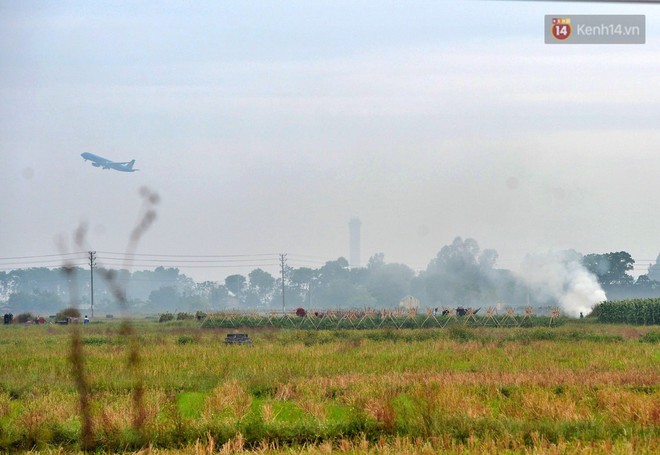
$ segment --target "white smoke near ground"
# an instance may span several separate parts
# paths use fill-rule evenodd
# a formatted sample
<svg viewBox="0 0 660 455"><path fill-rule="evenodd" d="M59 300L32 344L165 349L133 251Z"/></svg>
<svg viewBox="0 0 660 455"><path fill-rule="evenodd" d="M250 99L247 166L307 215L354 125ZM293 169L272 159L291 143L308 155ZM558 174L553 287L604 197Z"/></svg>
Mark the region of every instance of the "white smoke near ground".
<svg viewBox="0 0 660 455"><path fill-rule="evenodd" d="M589 272L582 264L582 255L572 250L533 255L528 255L523 263L522 271L516 274L526 284L534 294L534 300L556 301L559 305L561 312L568 316L577 317L581 314L587 315L596 304L606 300L606 295L594 275Z"/></svg>

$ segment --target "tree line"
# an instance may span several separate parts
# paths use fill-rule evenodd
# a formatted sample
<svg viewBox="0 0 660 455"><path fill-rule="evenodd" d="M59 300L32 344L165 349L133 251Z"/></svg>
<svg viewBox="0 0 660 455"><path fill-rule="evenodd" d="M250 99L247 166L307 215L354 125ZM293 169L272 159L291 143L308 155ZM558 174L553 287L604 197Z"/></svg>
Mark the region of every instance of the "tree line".
<svg viewBox="0 0 660 455"><path fill-rule="evenodd" d="M365 267L351 268L344 257L329 261L319 268L284 268L285 289L283 301L281 279L258 267L246 275L232 274L221 281L196 282L176 268L158 267L154 270L135 271L115 270L114 279L125 288L129 305L133 312L154 313L169 311L217 311L229 309L281 310L283 306L288 310L300 307L308 309L357 308L391 308L397 306L403 297L414 296L425 307L481 307L503 302L508 306L536 305L541 306L554 304L551 298L537 292L509 270L496 267L498 255L494 249L481 249L476 240L457 237L451 244L443 246L423 271L416 272L405 264L386 262L383 253L373 254ZM15 310L53 314L74 302L81 308L88 308L90 300L90 271L79 267L69 274L62 273L61 269L29 268L0 273L0 299L3 305ZM587 270L594 275L610 299L660 296L660 255L647 274L635 279L629 274L635 262L628 252L583 255L573 252ZM94 288L95 310L110 313L118 310L111 288L103 279L96 279ZM104 272L94 276L106 276Z"/></svg>

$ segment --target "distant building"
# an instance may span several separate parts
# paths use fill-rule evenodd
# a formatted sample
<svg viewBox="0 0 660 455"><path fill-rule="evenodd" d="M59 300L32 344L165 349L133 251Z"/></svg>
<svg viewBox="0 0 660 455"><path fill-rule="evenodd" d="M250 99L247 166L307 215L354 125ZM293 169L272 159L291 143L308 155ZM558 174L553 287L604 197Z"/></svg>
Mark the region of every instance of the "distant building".
<svg viewBox="0 0 660 455"><path fill-rule="evenodd" d="M360 234L361 222L358 218L354 217L349 220L349 232L350 236L349 247L350 251L349 262L350 267L357 268L361 266L360 255Z"/></svg>

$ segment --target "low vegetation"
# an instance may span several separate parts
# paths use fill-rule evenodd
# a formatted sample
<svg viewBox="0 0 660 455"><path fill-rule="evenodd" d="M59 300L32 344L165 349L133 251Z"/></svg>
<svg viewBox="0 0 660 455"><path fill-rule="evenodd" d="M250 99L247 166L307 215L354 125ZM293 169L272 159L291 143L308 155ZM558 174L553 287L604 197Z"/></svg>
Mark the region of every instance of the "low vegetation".
<svg viewBox="0 0 660 455"><path fill-rule="evenodd" d="M69 318L80 318L81 316L81 312L76 308L71 307L60 311L55 315L55 320L60 321L58 320L63 320Z"/></svg>
<svg viewBox="0 0 660 455"><path fill-rule="evenodd" d="M609 301L601 303L594 308L592 315L598 318L599 321L609 323L623 323L641 325L653 325L660 324L660 298L654 298L652 299L633 299L617 301Z"/></svg>
<svg viewBox="0 0 660 455"><path fill-rule="evenodd" d="M356 453L517 452L621 452L652 453L660 450L660 347L657 332L649 328L576 321L557 327L507 328L454 326L443 329L315 330L247 329L254 346L225 346L226 329L200 329L196 319L161 323L141 322L135 328L140 349L140 374L144 389L139 411L134 408L134 374L127 366L128 344L120 323L102 322L84 327L81 334L89 391L89 410L92 420L92 447L99 451L122 451L149 447L154 451L186 452L219 450L228 453L247 450L263 453L327 453L333 450ZM30 450L75 451L81 448L81 426L77 394L68 357L71 326L0 326L0 451ZM137 432L134 424L137 411L145 419Z"/></svg>
<svg viewBox="0 0 660 455"><path fill-rule="evenodd" d="M25 323L34 319L34 315L32 313L26 312L18 315L16 319L18 323Z"/></svg>

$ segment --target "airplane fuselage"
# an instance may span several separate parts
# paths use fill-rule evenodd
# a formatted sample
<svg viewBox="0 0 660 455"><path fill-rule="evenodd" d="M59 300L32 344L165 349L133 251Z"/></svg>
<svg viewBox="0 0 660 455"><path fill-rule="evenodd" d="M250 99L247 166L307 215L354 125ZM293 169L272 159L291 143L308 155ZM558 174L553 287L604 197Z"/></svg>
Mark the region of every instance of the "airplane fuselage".
<svg viewBox="0 0 660 455"><path fill-rule="evenodd" d="M133 168L135 160L128 162L115 162L91 153L86 152L81 154L81 157L86 161L91 161L94 167L100 167L104 169L112 169L123 172L134 172L138 170Z"/></svg>

